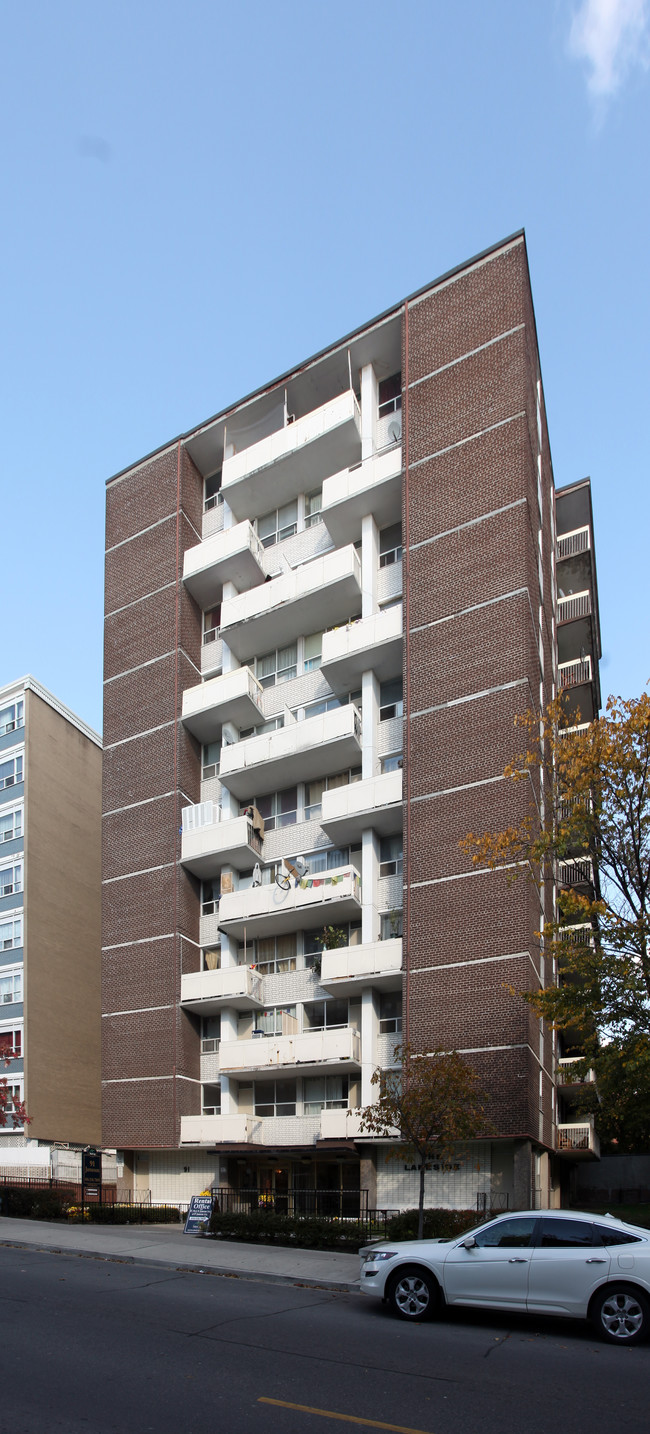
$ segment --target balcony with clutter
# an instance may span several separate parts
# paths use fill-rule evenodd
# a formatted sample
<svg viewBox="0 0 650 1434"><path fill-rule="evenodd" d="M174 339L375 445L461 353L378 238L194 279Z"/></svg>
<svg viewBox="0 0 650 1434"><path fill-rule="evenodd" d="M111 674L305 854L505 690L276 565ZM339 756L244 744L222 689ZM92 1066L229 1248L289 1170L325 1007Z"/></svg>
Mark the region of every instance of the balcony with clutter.
<svg viewBox="0 0 650 1434"><path fill-rule="evenodd" d="M212 801L206 801L183 809L182 818L181 863L196 876L204 880L216 876L224 864L231 866L238 870L249 870L263 856L264 823L256 809L252 806L249 813L225 820L218 805Z"/></svg>
<svg viewBox="0 0 650 1434"><path fill-rule="evenodd" d="M325 923L340 924L359 921L361 912L361 884L358 872L354 867L347 866L313 876L284 876L282 867L274 883L258 885L221 894L219 908L219 925L228 935L248 940L306 929Z"/></svg>
<svg viewBox="0 0 650 1434"><path fill-rule="evenodd" d="M351 1026L343 1026L276 1035L261 1034L250 1039L243 1039L222 1043L220 1053L221 1071L225 1074L236 1075L240 1073L267 1073L289 1067L299 1067L301 1075L320 1074L325 1066L328 1074L348 1071L361 1065L361 1038L358 1030Z"/></svg>
<svg viewBox="0 0 650 1434"><path fill-rule="evenodd" d="M221 637L240 662L247 662L257 654L276 648L280 639L285 646L304 633L322 629L324 614L332 624L345 622L361 605L361 566L359 557L353 545L349 544L343 548L312 558L300 566L286 570L264 582L261 586L241 593L223 602L221 612Z"/></svg>
<svg viewBox="0 0 650 1434"><path fill-rule="evenodd" d="M595 1128L595 1117L591 1115L581 1121L558 1123L557 1128L557 1153L561 1156L568 1156L585 1160L595 1160L600 1159L600 1144L598 1135Z"/></svg>

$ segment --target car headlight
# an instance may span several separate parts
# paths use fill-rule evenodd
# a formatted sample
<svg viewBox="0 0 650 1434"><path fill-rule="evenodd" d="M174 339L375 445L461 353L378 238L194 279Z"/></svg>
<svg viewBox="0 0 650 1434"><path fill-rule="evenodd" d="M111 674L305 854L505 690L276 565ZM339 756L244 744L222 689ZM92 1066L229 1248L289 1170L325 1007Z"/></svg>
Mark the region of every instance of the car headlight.
<svg viewBox="0 0 650 1434"><path fill-rule="evenodd" d="M387 1251L379 1251L372 1253L366 1253L364 1256L364 1262L372 1262L388 1260L396 1256L397 1252Z"/></svg>

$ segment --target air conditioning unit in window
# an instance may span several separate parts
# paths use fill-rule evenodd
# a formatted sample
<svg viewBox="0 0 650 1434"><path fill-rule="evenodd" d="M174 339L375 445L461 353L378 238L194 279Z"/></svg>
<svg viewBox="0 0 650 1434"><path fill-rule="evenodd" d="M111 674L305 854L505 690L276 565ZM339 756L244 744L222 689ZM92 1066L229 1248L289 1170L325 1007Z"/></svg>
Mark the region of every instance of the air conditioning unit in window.
<svg viewBox="0 0 650 1434"><path fill-rule="evenodd" d="M401 418L395 416L388 425L388 436L391 442L397 442L401 440L402 434L402 423Z"/></svg>

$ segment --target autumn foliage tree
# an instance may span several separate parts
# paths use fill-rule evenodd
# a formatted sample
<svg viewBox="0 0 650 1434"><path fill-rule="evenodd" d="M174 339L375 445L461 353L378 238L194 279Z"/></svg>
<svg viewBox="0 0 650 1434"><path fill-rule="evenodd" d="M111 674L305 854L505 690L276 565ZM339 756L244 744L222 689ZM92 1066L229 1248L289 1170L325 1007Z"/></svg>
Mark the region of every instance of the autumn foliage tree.
<svg viewBox="0 0 650 1434"><path fill-rule="evenodd" d="M650 697L645 693L636 699L609 698L604 716L590 724L568 729L560 698L541 715L530 712L517 720L526 745L504 772L513 782L529 782L531 793L530 809L519 826L499 832L469 835L461 844L477 866L508 867L511 878L526 872L537 884L558 881L557 907L543 928L545 954L553 959L553 975L540 990L521 994L558 1030L579 1029L586 1056L597 1066L605 1132L622 1147L650 1142ZM647 1112L631 1139L624 1133L629 1115Z"/></svg>
<svg viewBox="0 0 650 1434"><path fill-rule="evenodd" d="M16 1097L10 1084L5 1076L0 1075L0 1127L4 1127L10 1119L14 1128L23 1127L28 1121L24 1103ZM6 1070L10 1068L11 1060L18 1054L12 1049L5 1049L0 1054L0 1061Z"/></svg>
<svg viewBox="0 0 650 1434"><path fill-rule="evenodd" d="M415 1164L419 1171L419 1197L418 1240L423 1238L425 1177L427 1165L434 1160L447 1160L452 1156L457 1144L486 1133L487 1127L482 1094L474 1071L457 1052L418 1054L407 1044L396 1048L397 1069L375 1070L371 1083L378 1087L378 1099L361 1111L361 1129L376 1137L399 1141L388 1148L386 1158Z"/></svg>

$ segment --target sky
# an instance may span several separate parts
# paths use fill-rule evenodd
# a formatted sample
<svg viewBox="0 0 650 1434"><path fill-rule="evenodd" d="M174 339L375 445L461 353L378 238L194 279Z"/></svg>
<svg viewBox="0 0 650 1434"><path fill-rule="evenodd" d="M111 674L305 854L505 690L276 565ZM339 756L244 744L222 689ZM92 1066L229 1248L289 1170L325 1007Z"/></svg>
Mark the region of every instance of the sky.
<svg viewBox="0 0 650 1434"><path fill-rule="evenodd" d="M103 567L105 483L110 476L522 226L526 230L556 484L592 478L603 649L602 692L636 696L650 677L647 631L648 594L649 228L650 0L399 0L274 0L114 0L102 7L83 0L0 0L2 183L1 503L5 601L0 663L0 684L29 672L101 732Z"/></svg>

